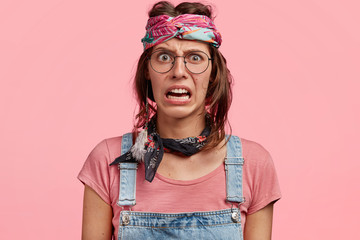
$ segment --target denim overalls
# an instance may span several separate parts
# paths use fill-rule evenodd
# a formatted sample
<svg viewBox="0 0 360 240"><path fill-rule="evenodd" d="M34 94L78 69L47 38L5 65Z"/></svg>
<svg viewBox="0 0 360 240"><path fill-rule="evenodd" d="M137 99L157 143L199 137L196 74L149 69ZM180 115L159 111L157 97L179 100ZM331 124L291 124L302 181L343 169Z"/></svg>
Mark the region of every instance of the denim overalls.
<svg viewBox="0 0 360 240"><path fill-rule="evenodd" d="M160 240L165 239L213 239L218 240L223 239L230 240L232 239L243 240L239 205L245 201L242 190L242 167L244 161L242 155L242 147L240 139L236 136L232 136L227 144L227 155L225 159L226 181L226 191L227 195L226 200L234 204L232 208L223 210L204 212L166 213L142 212L131 211L131 206L136 205L136 181L137 163L119 163L120 176L119 198L117 205L123 208L120 214L118 236L118 240L137 239L135 240L152 239ZM123 135L121 147L121 155L129 150L132 145L132 133ZM125 205L129 210L124 210Z"/></svg>

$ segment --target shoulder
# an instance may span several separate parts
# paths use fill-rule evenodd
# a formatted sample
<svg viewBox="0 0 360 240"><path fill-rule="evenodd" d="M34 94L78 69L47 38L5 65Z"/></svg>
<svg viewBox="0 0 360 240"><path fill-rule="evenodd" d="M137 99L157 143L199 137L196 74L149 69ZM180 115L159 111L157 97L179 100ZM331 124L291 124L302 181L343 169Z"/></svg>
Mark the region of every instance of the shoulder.
<svg viewBox="0 0 360 240"><path fill-rule="evenodd" d="M257 142L242 138L240 138L242 146L242 150L244 161L244 171L245 177L248 177L254 180L254 179L268 177L272 177L276 175L276 172L273 160L268 150L262 145Z"/></svg>
<svg viewBox="0 0 360 240"><path fill-rule="evenodd" d="M271 161L271 156L268 150L260 144L254 141L248 140L249 139L239 138L241 139L243 154L243 156L245 160L247 159L251 161L252 162L262 163L266 163L267 161Z"/></svg>
<svg viewBox="0 0 360 240"><path fill-rule="evenodd" d="M106 138L97 143L93 148L89 154L85 164L93 165L97 165L102 164L100 165L108 166L113 160L119 156L120 156L121 150L121 146L122 136L118 136L114 137Z"/></svg>
<svg viewBox="0 0 360 240"><path fill-rule="evenodd" d="M260 144L254 141L249 140L235 135L231 135L231 140L232 144L229 144L228 147L230 146L233 150L242 152L242 156L245 162L246 161L257 162L258 163L271 160L271 158L270 154L267 149Z"/></svg>
<svg viewBox="0 0 360 240"><path fill-rule="evenodd" d="M122 136L117 136L115 137L107 138L103 140L104 144L106 147L107 153L108 151L110 161L112 161L117 157L119 156L121 152L121 148Z"/></svg>
<svg viewBox="0 0 360 240"><path fill-rule="evenodd" d="M78 175L78 179L82 182L87 185L95 191L106 203L111 204L115 195L112 192L112 186L114 185L118 172L117 167L108 166L114 159L120 155L121 150L120 149L122 136L107 138L99 142L92 150L88 156L81 170Z"/></svg>

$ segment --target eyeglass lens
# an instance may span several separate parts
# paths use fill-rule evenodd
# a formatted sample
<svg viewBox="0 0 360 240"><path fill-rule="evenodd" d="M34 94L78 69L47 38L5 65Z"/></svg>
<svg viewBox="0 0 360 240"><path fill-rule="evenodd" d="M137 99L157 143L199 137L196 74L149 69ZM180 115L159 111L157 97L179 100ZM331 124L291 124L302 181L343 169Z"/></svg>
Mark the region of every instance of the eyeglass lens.
<svg viewBox="0 0 360 240"><path fill-rule="evenodd" d="M150 64L154 71L161 73L165 73L171 70L175 63L176 58L184 58L185 65L188 70L193 73L201 73L205 71L208 67L209 63L209 58L207 54L201 51L195 51L187 53L185 56L174 56L171 52L163 50L159 50L161 51L156 51L151 54L150 59Z"/></svg>

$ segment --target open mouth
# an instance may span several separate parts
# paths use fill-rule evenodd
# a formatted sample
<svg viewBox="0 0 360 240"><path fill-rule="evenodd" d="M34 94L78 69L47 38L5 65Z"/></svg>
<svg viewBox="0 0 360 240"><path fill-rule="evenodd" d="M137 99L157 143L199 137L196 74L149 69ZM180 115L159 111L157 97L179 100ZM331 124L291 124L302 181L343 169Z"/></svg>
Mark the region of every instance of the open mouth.
<svg viewBox="0 0 360 240"><path fill-rule="evenodd" d="M167 92L166 96L168 99L172 99L185 100L189 99L191 95L189 91L183 88L175 88L177 89L173 89L168 92Z"/></svg>

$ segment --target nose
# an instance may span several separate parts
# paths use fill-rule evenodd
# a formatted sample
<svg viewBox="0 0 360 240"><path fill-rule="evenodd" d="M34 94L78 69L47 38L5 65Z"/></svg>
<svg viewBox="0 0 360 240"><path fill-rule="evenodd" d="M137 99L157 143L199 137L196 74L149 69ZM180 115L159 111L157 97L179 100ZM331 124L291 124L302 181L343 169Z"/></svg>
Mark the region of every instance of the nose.
<svg viewBox="0 0 360 240"><path fill-rule="evenodd" d="M173 78L179 79L182 78L187 78L187 74L188 74L186 67L185 57L181 56L176 56L174 60L174 65L172 69Z"/></svg>

